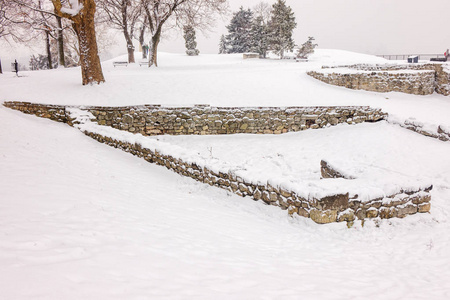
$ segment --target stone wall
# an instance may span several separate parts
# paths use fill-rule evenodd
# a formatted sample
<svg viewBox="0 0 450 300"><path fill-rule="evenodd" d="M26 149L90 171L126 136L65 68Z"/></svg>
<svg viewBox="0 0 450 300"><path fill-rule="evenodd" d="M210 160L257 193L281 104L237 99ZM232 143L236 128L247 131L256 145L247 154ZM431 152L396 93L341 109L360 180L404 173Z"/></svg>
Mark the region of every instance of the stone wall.
<svg viewBox="0 0 450 300"><path fill-rule="evenodd" d="M313 129L345 122L356 123L381 120L386 115L378 110L374 110L367 107L323 107L301 108L215 108L201 106L186 108L162 108L158 106L141 106L116 108L84 107L79 109L95 114L99 125L109 125L117 129L129 131L128 135L135 136L131 133L156 134L216 134L239 133L281 133L301 130L309 128ZM346 222L351 226L356 219L404 217L411 214L430 211L430 188L411 191L402 191L390 196L362 201L356 197L350 198L350 193L334 195L321 198L303 198L298 193L268 184L255 184L244 178L239 177L231 170L224 172L214 172L206 166L201 167L195 163L186 162L178 157L161 154L157 150L145 148L139 143L132 143L94 132L95 131L83 130L85 134L98 141L123 150L144 159L149 162L164 166L183 176L187 176L204 183L222 188L241 196L247 196L281 208L299 216L310 218L317 223ZM23 102L4 102L5 106L30 114L66 123L72 126L77 122L70 114L71 109L62 106L35 104Z"/></svg>
<svg viewBox="0 0 450 300"><path fill-rule="evenodd" d="M257 134L278 134L325 127L342 123L354 124L369 121L375 122L383 119L387 115L380 110L367 107L299 107L277 108L226 108L203 106L176 108L164 108L152 106L139 106L135 107L101 108L89 108L90 112L95 116L99 124L111 126L115 128L145 135L158 135L162 134L177 135L209 135L242 133Z"/></svg>
<svg viewBox="0 0 450 300"><path fill-rule="evenodd" d="M312 71L307 74L319 80L332 85L341 86L352 89L356 89L379 92L400 92L419 95L428 95L436 92L445 95L450 95L450 66L447 64L414 64L400 65L396 64L392 65L374 65L360 64L355 65L328 67L323 67L324 71ZM332 71L336 68L336 72Z"/></svg>
<svg viewBox="0 0 450 300"><path fill-rule="evenodd" d="M364 122L375 122L383 119L388 115L379 109L373 109L369 107L298 107L276 108L265 107L255 108L223 108L203 106L168 108L159 106L147 105L143 106L115 107L79 107L90 112L96 117L97 124L110 126L114 128L144 135L209 135L242 133L257 134L278 134L309 129L316 129L341 123L356 124ZM65 106L35 104L24 102L5 102L5 106L27 113L63 122L70 123L70 117L66 115Z"/></svg>
<svg viewBox="0 0 450 300"><path fill-rule="evenodd" d="M419 71L404 73L381 71L375 71L371 72L367 71L362 71L354 73L328 73L311 71L307 74L321 81L332 85L341 86L351 89L379 92L393 92L391 91L420 95L428 95L434 93L435 87L435 71Z"/></svg>
<svg viewBox="0 0 450 300"><path fill-rule="evenodd" d="M438 64L440 65L436 65L436 92L443 95L448 96L450 96L450 64Z"/></svg>
<svg viewBox="0 0 450 300"><path fill-rule="evenodd" d="M57 105L37 104L38 103L22 102L12 101L10 102L5 102L2 104L6 107L23 112L23 113L36 115L36 116L49 119L60 122L66 123L70 122L66 114L66 106Z"/></svg>
<svg viewBox="0 0 450 300"><path fill-rule="evenodd" d="M201 182L224 189L243 197L247 196L257 200L263 200L266 204L277 206L286 211L290 214L310 218L317 223L322 224L337 222L347 222L348 226L352 226L355 220L363 220L373 218L387 219L396 217L401 218L411 214L429 212L431 197L429 193L431 187L424 189L418 189L414 191L401 191L396 194L363 202L359 198L349 199L349 193L329 196L318 199L314 198L307 199L300 196L295 192L268 184L254 184L245 179L235 175L232 171L224 172L215 172L206 167L202 167L194 163L185 162L178 158L170 155L165 155L144 147L138 143L131 143L122 141L90 131L85 131L85 134L100 142L125 151L142 158L149 162L163 166L181 175L189 177Z"/></svg>

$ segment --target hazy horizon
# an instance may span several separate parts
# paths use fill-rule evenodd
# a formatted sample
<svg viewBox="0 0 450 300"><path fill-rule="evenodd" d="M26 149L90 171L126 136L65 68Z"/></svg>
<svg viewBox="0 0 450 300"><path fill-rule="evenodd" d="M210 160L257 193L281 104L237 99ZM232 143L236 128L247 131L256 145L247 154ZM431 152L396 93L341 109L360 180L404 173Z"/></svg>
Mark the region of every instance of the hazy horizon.
<svg viewBox="0 0 450 300"><path fill-rule="evenodd" d="M443 54L446 49L450 48L450 26L448 21L450 14L450 0L430 0L425 4L419 1L398 0L394 1L390 0L286 0L287 5L292 7L298 25L294 32L294 39L297 44L301 44L307 40L308 36L313 36L321 49L338 49L376 55L387 54ZM209 32L207 37L198 31L197 36L198 48L201 54L212 53L218 53L218 47L220 36L227 33L226 26L230 21L232 13L238 10L240 6L251 9L262 0L249 0L243 1L229 0L230 14L222 18L218 17L217 25ZM4 69L9 59L20 58L24 59L30 53L45 53L43 40L42 47L38 46L31 50L22 45L14 49L3 43L0 50L0 58L4 63ZM161 42L159 50L168 52L183 53L185 49L182 33L173 33ZM117 45L109 50L108 57L126 53L126 48L123 36L119 31L116 35ZM263 2L274 4L275 0Z"/></svg>

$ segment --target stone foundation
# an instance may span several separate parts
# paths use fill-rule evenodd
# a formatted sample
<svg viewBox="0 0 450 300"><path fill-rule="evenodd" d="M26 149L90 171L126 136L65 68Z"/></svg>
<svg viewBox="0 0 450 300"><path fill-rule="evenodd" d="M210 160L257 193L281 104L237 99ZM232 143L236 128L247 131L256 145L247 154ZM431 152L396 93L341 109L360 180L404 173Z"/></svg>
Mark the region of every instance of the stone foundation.
<svg viewBox="0 0 450 300"><path fill-rule="evenodd" d="M85 107L78 109L95 114L98 128L106 128L102 124L128 131L125 135L137 137L132 133L155 134L183 134L187 128L187 134L266 133L281 133L306 129L312 129L340 123L357 123L382 119L385 115L381 111L363 107L325 107L303 108L212 108L208 107L174 108L163 108L155 106L142 106L138 107L114 108ZM430 210L430 188L402 191L390 196L362 201L357 195L351 197L349 193L332 195L320 198L306 198L294 191L269 184L256 184L235 174L233 170L212 171L208 166L201 166L196 163L183 161L180 157L159 153L157 149L148 149L137 142L133 143L117 139L113 135L100 134L91 129L83 130L85 134L98 141L130 153L151 162L165 167L179 174L207 184L225 189L240 196L253 198L288 211L289 214L310 218L317 223L348 222L350 227L356 219L404 217L411 214L427 212ZM79 121L71 117L71 109L62 106L33 104L21 102L5 102L5 106L30 114L66 123L72 126Z"/></svg>
<svg viewBox="0 0 450 300"><path fill-rule="evenodd" d="M322 224L337 222L347 222L350 227L356 219L362 220L378 217L384 219L397 217L402 218L410 214L429 212L431 197L429 193L432 187L410 191L401 191L394 195L363 201L355 197L351 200L349 193L329 196L321 198L304 198L293 191L274 186L268 183L264 184L254 184L244 178L237 176L231 171L214 172L207 167L200 166L195 163L185 162L178 158L162 154L157 151L143 147L138 143L133 144L85 130L85 134L100 142L125 151L142 158L149 162L158 164L181 175L189 177L201 182L224 189L243 197L247 196L264 202L269 205L277 206L291 214L295 214L304 217L310 218L317 223Z"/></svg>
<svg viewBox="0 0 450 300"><path fill-rule="evenodd" d="M334 85L354 89L378 92L400 92L419 95L428 95L436 92L447 96L450 95L450 65L446 64L419 64L397 65L355 65L336 67L323 67L323 71L310 71L307 74L323 82ZM332 71L336 68L336 72Z"/></svg>
<svg viewBox="0 0 450 300"><path fill-rule="evenodd" d="M356 106L350 107L298 107L276 108L272 107L248 108L224 108L203 106L168 108L155 105L146 105L144 106L112 107L81 107L79 108L88 111L94 115L98 124L105 125L118 129L149 136L166 134L171 135L209 135L245 133L250 134L280 134L290 132L295 132L308 129L316 129L343 123L354 124L365 122L376 122L384 119L387 115L379 109L373 109L369 107ZM5 106L13 109L58 121L70 123L70 118L66 114L64 106L46 105L21 102L5 102Z"/></svg>

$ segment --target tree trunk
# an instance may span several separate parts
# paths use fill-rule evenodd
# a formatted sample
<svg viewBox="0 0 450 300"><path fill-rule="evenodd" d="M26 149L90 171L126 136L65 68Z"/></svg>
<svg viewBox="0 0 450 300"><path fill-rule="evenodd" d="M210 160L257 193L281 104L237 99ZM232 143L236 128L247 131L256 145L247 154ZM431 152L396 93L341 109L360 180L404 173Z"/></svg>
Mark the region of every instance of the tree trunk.
<svg viewBox="0 0 450 300"><path fill-rule="evenodd" d="M99 84L105 81L103 74L99 56L98 55L98 49L95 32L95 15L96 7L95 0L86 0L82 1L83 5L79 7L80 11L75 15L63 12L61 0L51 0L57 14L72 21L72 26L78 38L80 62L82 77L82 84L84 85L96 83Z"/></svg>
<svg viewBox="0 0 450 300"><path fill-rule="evenodd" d="M135 48L134 48L132 40L130 36L126 30L124 30L124 35L127 43L128 59L128 63L135 63L135 59L134 52Z"/></svg>
<svg viewBox="0 0 450 300"><path fill-rule="evenodd" d="M133 28L129 34L128 23L128 15L127 11L129 2L126 0L121 0L122 6L121 10L122 16L123 32L127 45L128 59L128 63L135 63L134 51L135 49L132 40Z"/></svg>
<svg viewBox="0 0 450 300"><path fill-rule="evenodd" d="M86 13L80 16L72 25L77 35L79 43L80 61L82 76L82 84L84 85L96 83L99 84L105 81L103 74L99 56L98 55L98 49L96 40L94 19L95 11L95 1L85 1L85 5L84 10Z"/></svg>
<svg viewBox="0 0 450 300"><path fill-rule="evenodd" d="M48 31L45 31L46 37L46 47L48 63L48 69L53 69L52 62L51 50L50 45L50 35Z"/></svg>
<svg viewBox="0 0 450 300"><path fill-rule="evenodd" d="M145 26L142 26L140 29L139 41L142 51L142 59L146 59L147 57L146 49L144 47L144 40L145 30Z"/></svg>
<svg viewBox="0 0 450 300"><path fill-rule="evenodd" d="M58 27L57 32L58 51L59 61L59 66L65 67L64 47L63 35L62 22L62 18L58 16L56 16L57 24Z"/></svg>
<svg viewBox="0 0 450 300"><path fill-rule="evenodd" d="M151 41L151 45L149 53L149 67L152 67L150 66L155 65L155 67L158 67L157 58L157 49L160 41L161 33L161 28L158 28L156 32L153 36Z"/></svg>
<svg viewBox="0 0 450 300"><path fill-rule="evenodd" d="M3 74L2 71L1 58L0 61L0 74Z"/></svg>

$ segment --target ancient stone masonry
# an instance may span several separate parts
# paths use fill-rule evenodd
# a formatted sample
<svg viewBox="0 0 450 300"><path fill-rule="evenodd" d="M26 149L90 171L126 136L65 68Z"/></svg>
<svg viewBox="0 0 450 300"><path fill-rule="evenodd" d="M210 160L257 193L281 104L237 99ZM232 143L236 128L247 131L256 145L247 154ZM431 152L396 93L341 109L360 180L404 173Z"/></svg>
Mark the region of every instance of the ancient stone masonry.
<svg viewBox="0 0 450 300"><path fill-rule="evenodd" d="M87 135L98 141L123 150L151 162L165 167L181 175L190 177L198 181L225 189L240 196L249 197L287 210L289 214L310 218L317 223L347 222L350 227L356 219L405 217L410 214L426 212L430 210L430 187L419 187L415 189L399 190L395 194L371 199L361 199L351 191L321 197L315 196L306 196L309 191L298 191L285 188L269 183L255 183L245 178L238 176L233 168L224 168L217 171L206 163L192 162L174 154L162 153L161 148L145 146L138 139L146 139L134 133L145 135L172 134L210 134L253 133L270 134L318 128L341 123L355 123L380 121L386 116L383 112L365 107L253 108L214 108L207 106L201 106L181 108L163 108L159 106L144 106L113 108L91 107L69 107L18 102L4 102L5 106L16 110L76 126ZM89 126L83 129L81 118L77 119L72 113L77 109L85 114L85 119ZM321 168L327 168L328 177L338 177L329 164L324 162ZM117 135L118 130L128 131ZM322 179L326 180L348 180L346 179ZM91 119L99 124L91 123Z"/></svg>
<svg viewBox="0 0 450 300"><path fill-rule="evenodd" d="M23 113L36 115L36 116L49 119L60 122L67 123L69 121L66 115L66 110L65 106L56 105L38 104L26 102L18 102L12 101L14 102L4 102L3 106L13 109L23 112Z"/></svg>
<svg viewBox="0 0 450 300"><path fill-rule="evenodd" d="M321 128L342 123L355 124L365 122L373 122L381 120L387 115L379 110L366 107L299 107L277 108L223 108L204 106L177 108L164 108L152 106L139 106L137 107L105 108L89 108L90 112L95 116L99 124L107 125L134 133L140 133L144 135L158 135L162 134L177 135L209 135L242 133L257 134L279 134L304 130Z"/></svg>
<svg viewBox="0 0 450 300"><path fill-rule="evenodd" d="M267 204L277 206L286 211L290 214L310 218L317 223L322 224L337 222L347 222L348 226L352 226L354 221L375 218L387 219L396 217L401 218L411 214L429 212L431 207L430 203L431 197L429 193L432 187L413 190L402 190L395 194L363 201L356 195L351 198L349 193L335 195L319 198L305 198L293 191L269 184L256 184L238 176L231 170L214 172L206 166L201 166L195 163L186 162L170 155L161 154L156 150L148 149L137 143L130 143L85 130L85 134L100 142L123 150L151 162L165 167L181 175L189 177L201 182L224 189L241 196L263 201Z"/></svg>
<svg viewBox="0 0 450 300"><path fill-rule="evenodd" d="M450 96L450 64L446 63L448 64L437 64L436 67L436 92L443 95L448 96Z"/></svg>
<svg viewBox="0 0 450 300"><path fill-rule="evenodd" d="M171 135L209 135L242 133L257 134L278 134L309 129L316 129L343 123L354 124L365 122L376 122L384 119L387 115L379 109L359 106L351 107L298 107L276 108L265 107L257 108L221 108L202 105L190 107L167 108L155 105L147 105L143 106L113 107L79 107L82 109L91 112L95 117L99 125L106 125L118 129L149 136L166 134ZM70 123L70 117L66 116L65 107L61 106L34 104L23 102L5 102L5 106L39 116Z"/></svg>
<svg viewBox="0 0 450 300"><path fill-rule="evenodd" d="M431 128L426 128L426 126L420 122L413 120L408 119L403 122L398 122L394 120L394 121L388 119L389 124L390 123L395 124L407 129L428 137L430 137L441 140L442 141L450 141L450 130L442 125L437 126L437 129L433 130L429 129Z"/></svg>
<svg viewBox="0 0 450 300"><path fill-rule="evenodd" d="M436 92L447 96L450 95L450 64L413 64L401 65L397 64L377 65L370 65L364 64L344 66L329 67L325 67L320 71L310 71L307 74L319 80L332 85L341 86L348 88L378 92L400 92L419 95L428 95Z"/></svg>

